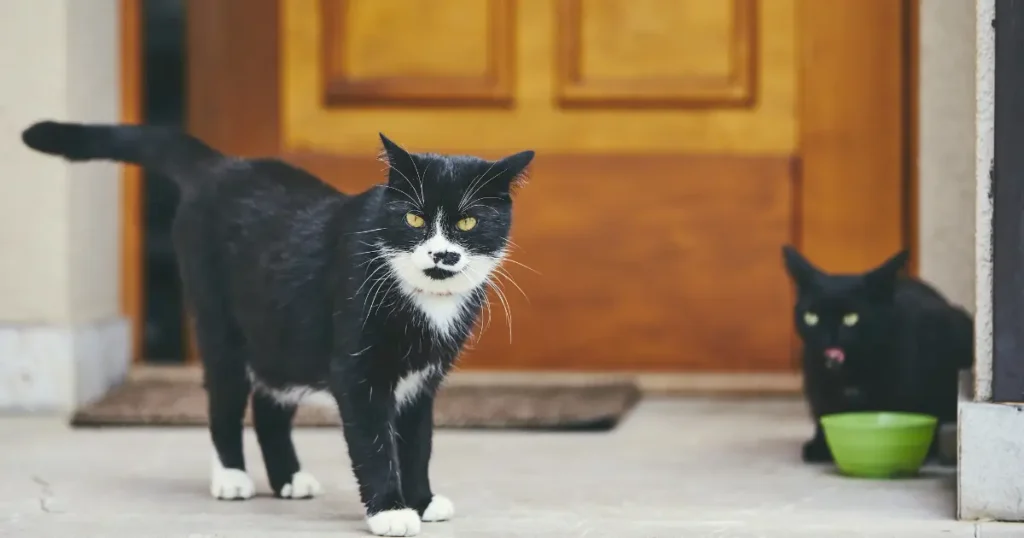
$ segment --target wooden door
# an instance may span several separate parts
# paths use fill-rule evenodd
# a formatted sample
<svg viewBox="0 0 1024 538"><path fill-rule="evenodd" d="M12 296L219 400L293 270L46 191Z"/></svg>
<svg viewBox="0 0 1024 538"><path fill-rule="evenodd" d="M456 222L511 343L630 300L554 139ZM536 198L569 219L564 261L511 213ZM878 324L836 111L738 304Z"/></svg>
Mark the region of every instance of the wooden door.
<svg viewBox="0 0 1024 538"><path fill-rule="evenodd" d="M362 190L384 178L377 155L379 130L411 150L469 153L493 157L524 149L537 150L530 182L516 200L513 259L534 269L507 264L518 285L503 285L511 316L511 335L498 297L492 303L490 327L463 360L464 368L552 370L785 371L793 369L789 288L778 251L783 243L800 244L812 259L832 270L860 270L886 257L904 244L906 67L904 45L906 4L889 0L193 0L189 5L191 126L195 133L226 151L247 155L276 155L308 169L346 192Z"/></svg>

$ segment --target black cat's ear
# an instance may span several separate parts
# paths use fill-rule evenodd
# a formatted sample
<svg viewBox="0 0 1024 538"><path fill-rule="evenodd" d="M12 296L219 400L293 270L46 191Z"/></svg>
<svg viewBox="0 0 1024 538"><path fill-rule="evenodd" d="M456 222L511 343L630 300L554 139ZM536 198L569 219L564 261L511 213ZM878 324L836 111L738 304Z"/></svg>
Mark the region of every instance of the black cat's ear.
<svg viewBox="0 0 1024 538"><path fill-rule="evenodd" d="M867 285L871 290L884 294L888 294L892 292L900 272L904 269L909 257L909 252L906 250L902 250L891 257L876 268L868 272L864 278Z"/></svg>
<svg viewBox="0 0 1024 538"><path fill-rule="evenodd" d="M390 164L394 164L394 162L400 158L405 159L409 157L409 153L382 133L378 133L383 147L383 151L381 155L381 159L388 159Z"/></svg>
<svg viewBox="0 0 1024 538"><path fill-rule="evenodd" d="M806 288L812 285L816 276L823 273L793 247L789 245L782 246L782 252L785 265L787 271L794 283L800 288Z"/></svg>
<svg viewBox="0 0 1024 538"><path fill-rule="evenodd" d="M412 156L403 148L388 138L382 133L378 133L383 146L383 150L378 157L381 161L388 165L389 169L389 181L393 183L405 182L412 178L418 176Z"/></svg>
<svg viewBox="0 0 1024 538"><path fill-rule="evenodd" d="M496 170L500 170L501 177L503 178L503 184L509 192L512 192L526 183L527 170L535 155L535 151L527 150L506 157L496 162L493 167Z"/></svg>

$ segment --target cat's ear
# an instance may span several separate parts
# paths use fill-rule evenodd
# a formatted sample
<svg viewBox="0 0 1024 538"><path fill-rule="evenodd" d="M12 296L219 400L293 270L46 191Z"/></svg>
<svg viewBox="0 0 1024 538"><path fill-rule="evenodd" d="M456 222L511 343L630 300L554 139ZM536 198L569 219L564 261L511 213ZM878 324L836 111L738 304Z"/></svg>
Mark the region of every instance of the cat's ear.
<svg viewBox="0 0 1024 538"><path fill-rule="evenodd" d="M864 279L867 286L872 291L882 295L890 295L894 289L898 277L900 273L904 268L909 258L909 252L906 250L902 250L891 257L876 268L866 273Z"/></svg>
<svg viewBox="0 0 1024 538"><path fill-rule="evenodd" d="M525 184L526 180L528 167L535 156L535 152L531 150L527 150L503 158L495 163L493 167L496 170L500 170L502 181L501 185L509 192L513 192L518 188Z"/></svg>
<svg viewBox="0 0 1024 538"><path fill-rule="evenodd" d="M798 288L805 289L813 285L816 277L823 273L793 247L789 245L782 246L782 254L786 269L791 278Z"/></svg>
<svg viewBox="0 0 1024 538"><path fill-rule="evenodd" d="M418 175L412 156L403 148L391 140L382 133L379 134L383 149L379 156L380 160L389 166L389 182L394 183L403 183Z"/></svg>

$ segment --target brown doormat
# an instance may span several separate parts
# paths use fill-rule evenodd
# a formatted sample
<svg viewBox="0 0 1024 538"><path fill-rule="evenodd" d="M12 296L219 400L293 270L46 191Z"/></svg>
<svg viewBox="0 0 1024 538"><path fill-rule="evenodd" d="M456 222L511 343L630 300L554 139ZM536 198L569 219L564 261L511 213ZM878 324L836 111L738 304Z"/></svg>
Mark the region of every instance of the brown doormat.
<svg viewBox="0 0 1024 538"><path fill-rule="evenodd" d="M498 386L453 385L442 388L435 402L434 419L437 428L536 429L555 430L608 430L614 428L640 398L640 390L632 382L604 382L590 385ZM129 380L98 401L79 410L72 418L72 425L79 427L118 426L207 426L207 395L199 382L190 380ZM340 423L335 407L301 405L295 420L296 427L338 427ZM251 426L251 416L247 411L246 424Z"/></svg>

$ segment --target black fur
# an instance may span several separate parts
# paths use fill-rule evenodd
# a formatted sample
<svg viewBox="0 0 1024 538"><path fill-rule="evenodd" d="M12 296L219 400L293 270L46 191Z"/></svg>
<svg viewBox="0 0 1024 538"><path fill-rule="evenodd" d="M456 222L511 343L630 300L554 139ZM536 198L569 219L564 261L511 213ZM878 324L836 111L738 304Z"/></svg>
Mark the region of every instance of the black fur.
<svg viewBox="0 0 1024 538"><path fill-rule="evenodd" d="M805 391L816 426L814 437L804 445L802 456L808 462L831 461L832 457L821 430L819 420L823 415L851 411L901 411L925 413L938 417L941 424L956 420L958 371L973 364L973 321L966 311L949 303L933 288L921 281L901 274L908 253L900 252L873 270L857 275L832 275L822 271L789 246L782 248L785 266L796 286L797 294L794 321L803 345L803 367ZM844 317L854 313L858 319L849 327L844 322ZM810 325L806 316L810 311L816 324Z"/></svg>
<svg viewBox="0 0 1024 538"><path fill-rule="evenodd" d="M183 195L172 229L186 295L191 308L205 369L211 436L223 466L245 470L242 448L242 417L251 392L255 427L272 488L278 495L300 466L290 434L295 407L272 399L275 390L303 387L327 390L333 395L343 416L345 436L367 515L410 506L422 514L433 496L428 478L434 392L461 349L485 299L483 275L453 273L443 269L431 270L423 286L482 279L456 295L464 298L463 309L447 334L437 330L410 297L420 291L405 285L388 261L418 246L440 226L468 256L499 260L504 252L511 222L511 194L534 155L529 150L492 163L475 157L408 153L381 134L390 171L386 183L349 197L307 173L277 160L229 158L190 136L168 129L144 126L84 125L44 122L26 129L22 140L33 149L75 160L104 159L137 163L176 180ZM395 386L407 373L428 370L421 396L398 410ZM456 230L455 223L464 216L474 216L479 224L470 231ZM409 212L422 216L429 225L416 229L406 221ZM459 257L445 251L431 255L450 264Z"/></svg>

